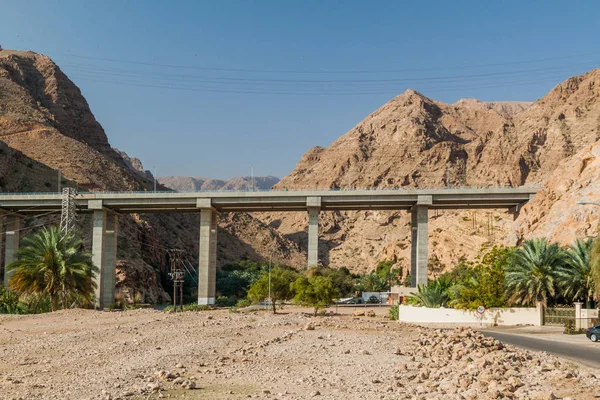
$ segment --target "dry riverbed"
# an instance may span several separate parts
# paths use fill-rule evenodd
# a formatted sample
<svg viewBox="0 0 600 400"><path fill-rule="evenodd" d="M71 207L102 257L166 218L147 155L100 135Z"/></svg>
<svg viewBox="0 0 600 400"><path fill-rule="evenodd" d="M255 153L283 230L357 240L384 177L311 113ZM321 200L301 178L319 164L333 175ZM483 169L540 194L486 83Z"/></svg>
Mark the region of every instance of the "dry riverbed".
<svg viewBox="0 0 600 400"><path fill-rule="evenodd" d="M69 310L42 315L24 316L0 316L0 399L150 399L163 398L198 399L237 399L248 398L275 399L498 399L553 399L558 398L593 399L600 391L600 382L594 370L546 354L520 350L500 343L470 330L436 330L388 321L380 317L309 317L296 312L278 315L260 313L252 315L236 314L226 311L167 313L151 310L139 310L123 312L98 312L86 310Z"/></svg>

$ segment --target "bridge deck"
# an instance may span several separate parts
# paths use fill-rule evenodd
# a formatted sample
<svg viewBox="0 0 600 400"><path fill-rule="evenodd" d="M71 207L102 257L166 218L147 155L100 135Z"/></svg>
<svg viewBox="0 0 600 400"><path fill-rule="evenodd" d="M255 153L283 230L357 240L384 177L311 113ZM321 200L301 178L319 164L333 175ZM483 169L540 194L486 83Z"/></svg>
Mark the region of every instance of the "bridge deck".
<svg viewBox="0 0 600 400"><path fill-rule="evenodd" d="M320 198L320 210L396 210L409 209L418 202L424 201L433 209L511 208L528 201L539 189L530 187L505 188L501 187L481 188L398 189L364 190L308 190L236 192L219 191L213 192L111 192L83 193L77 196L77 204L81 211L91 210L99 205L101 199L101 206L123 213L170 212L198 212L198 208L207 204L208 198L212 207L222 212L297 211L306 211L308 198ZM0 194L0 210L28 214L61 209L61 193L30 193L28 194Z"/></svg>

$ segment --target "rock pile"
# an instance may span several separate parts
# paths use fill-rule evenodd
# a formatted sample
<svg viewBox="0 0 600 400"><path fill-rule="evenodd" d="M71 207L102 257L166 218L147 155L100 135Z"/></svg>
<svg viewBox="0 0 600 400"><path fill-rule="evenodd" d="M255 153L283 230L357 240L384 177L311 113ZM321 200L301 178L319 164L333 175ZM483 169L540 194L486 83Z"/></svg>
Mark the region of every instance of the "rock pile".
<svg viewBox="0 0 600 400"><path fill-rule="evenodd" d="M413 346L408 349L403 356L408 357L408 361L398 365L396 375L399 387L403 387L406 394L419 395L433 399L545 399L556 399L556 395L548 385L550 381L562 380L571 383L572 387L591 388L600 382L593 374L580 372L576 365L542 353L532 353L505 345L499 341L469 329L443 330L422 329Z"/></svg>

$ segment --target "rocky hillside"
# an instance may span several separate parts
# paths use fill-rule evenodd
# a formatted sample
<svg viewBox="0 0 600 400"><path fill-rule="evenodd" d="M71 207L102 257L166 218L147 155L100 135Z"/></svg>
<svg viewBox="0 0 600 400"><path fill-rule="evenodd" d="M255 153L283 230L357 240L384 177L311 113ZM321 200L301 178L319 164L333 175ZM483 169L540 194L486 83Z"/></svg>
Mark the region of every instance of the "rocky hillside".
<svg viewBox="0 0 600 400"><path fill-rule="evenodd" d="M257 177L243 176L239 177L235 177L229 180L214 179L199 177L173 176L168 176L164 177L159 177L158 180L162 185L177 191L197 191L201 190L205 191L210 190L251 190L254 185L254 190L269 190L279 182L279 178L273 176Z"/></svg>
<svg viewBox="0 0 600 400"><path fill-rule="evenodd" d="M94 117L79 89L48 57L31 52L2 50L0 54L0 190L7 192L25 191L40 192L57 191L59 170L62 175L62 185L71 185L87 191L121 190L152 190L154 178L143 167L140 161L112 148L103 129ZM152 214L124 216L120 219L118 287L132 297L139 292L143 301L158 302L170 299L155 280L156 270L167 266L165 248L181 247L188 251L187 256L193 264L197 258L199 220L196 214ZM220 224L218 258L220 264L237 261L242 258L257 260L275 253L278 259L285 257L295 261L303 257L297 246L282 237L275 231L249 215L236 217L224 215ZM42 224L56 223L56 217L28 218L23 221L27 228ZM79 224L89 246L90 216L82 215ZM160 186L161 191L168 188Z"/></svg>
<svg viewBox="0 0 600 400"><path fill-rule="evenodd" d="M571 78L555 87L550 93L534 103L486 103L471 99L446 104L431 99L413 90L409 90L388 102L326 148L316 147L306 153L292 172L277 184L276 188L374 188L464 186L541 185L562 161L594 143L600 138L600 70L594 70L584 75ZM409 217L403 213L366 211L321 214L322 235L320 260L325 264L348 267L356 271L371 270L378 261L409 259ZM465 212L432 211L430 229L431 254L436 264L452 265L461 256L472 257L484 243L502 241L514 245L512 216L500 211L480 211ZM260 218L304 247L306 243L306 215L266 214ZM532 235L524 222L520 223L523 236Z"/></svg>
<svg viewBox="0 0 600 400"><path fill-rule="evenodd" d="M538 237L545 237L565 245L571 244L575 238L582 238L596 235L600 216L600 207L593 205L577 205L580 201L600 204L600 141L562 162L544 183L544 187L529 204L524 207L514 227L514 234L511 240L516 241Z"/></svg>
<svg viewBox="0 0 600 400"><path fill-rule="evenodd" d="M121 157L127 166L133 171L145 178L149 181L154 182L154 177L151 171L145 169L140 159L134 157L130 157L127 153L116 148L113 150L118 153Z"/></svg>

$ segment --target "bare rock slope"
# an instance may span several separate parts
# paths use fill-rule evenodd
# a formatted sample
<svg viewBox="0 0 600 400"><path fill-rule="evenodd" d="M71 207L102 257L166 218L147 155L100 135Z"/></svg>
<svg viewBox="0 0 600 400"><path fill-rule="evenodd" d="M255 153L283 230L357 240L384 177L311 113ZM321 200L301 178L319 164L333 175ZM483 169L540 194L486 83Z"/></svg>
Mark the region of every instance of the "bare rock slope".
<svg viewBox="0 0 600 400"><path fill-rule="evenodd" d="M600 138L600 70L594 70L586 74L571 78L555 87L544 97L533 103L486 103L467 98L450 105L435 101L413 90L409 90L388 102L326 148L316 147L306 153L292 172L277 184L276 188L382 188L468 186L541 185L563 160L594 143ZM348 267L356 271L371 270L378 261L407 259L409 254L409 218L403 213L367 212L321 213L322 235L320 257L322 263ZM430 240L432 257L446 264L452 264L461 256L471 257L487 242L515 243L516 237L512 232L512 216L500 211L446 212L431 213ZM306 215L264 214L262 219L305 247L306 241ZM529 235L525 226L521 235Z"/></svg>
<svg viewBox="0 0 600 400"><path fill-rule="evenodd" d="M550 240L566 245L571 244L575 238L584 238L596 235L600 214L600 208L593 204L578 206L578 202L600 203L600 142L596 143L562 162L545 182L544 187L529 204L524 207L520 217L515 224L514 241L539 237L546 237Z"/></svg>

